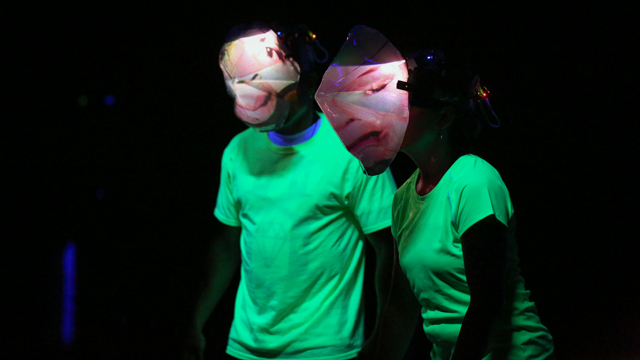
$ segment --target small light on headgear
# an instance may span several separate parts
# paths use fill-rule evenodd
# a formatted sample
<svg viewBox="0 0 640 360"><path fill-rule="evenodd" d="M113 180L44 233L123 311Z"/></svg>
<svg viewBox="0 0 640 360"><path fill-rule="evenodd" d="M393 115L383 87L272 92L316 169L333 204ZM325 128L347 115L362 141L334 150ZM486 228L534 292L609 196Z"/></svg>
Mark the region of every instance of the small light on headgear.
<svg viewBox="0 0 640 360"><path fill-rule="evenodd" d="M477 95L476 100L479 106L480 111L484 116L488 124L492 127L496 128L500 127L500 120L497 116L493 110L488 97L490 93L488 89L480 83L478 78L476 85L476 91Z"/></svg>
<svg viewBox="0 0 640 360"><path fill-rule="evenodd" d="M477 95L479 98L478 100L486 99L488 96L489 92L487 88L478 82L476 90Z"/></svg>

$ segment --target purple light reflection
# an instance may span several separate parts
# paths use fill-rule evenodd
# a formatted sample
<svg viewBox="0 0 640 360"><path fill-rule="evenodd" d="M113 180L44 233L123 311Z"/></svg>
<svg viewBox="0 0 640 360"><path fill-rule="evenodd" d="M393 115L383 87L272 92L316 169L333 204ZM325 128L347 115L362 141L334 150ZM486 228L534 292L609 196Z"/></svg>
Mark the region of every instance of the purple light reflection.
<svg viewBox="0 0 640 360"><path fill-rule="evenodd" d="M63 288L61 334L62 342L66 345L71 345L74 338L75 312L75 297L76 263L76 249L75 244L71 241L69 241L64 249L62 261L63 273Z"/></svg>

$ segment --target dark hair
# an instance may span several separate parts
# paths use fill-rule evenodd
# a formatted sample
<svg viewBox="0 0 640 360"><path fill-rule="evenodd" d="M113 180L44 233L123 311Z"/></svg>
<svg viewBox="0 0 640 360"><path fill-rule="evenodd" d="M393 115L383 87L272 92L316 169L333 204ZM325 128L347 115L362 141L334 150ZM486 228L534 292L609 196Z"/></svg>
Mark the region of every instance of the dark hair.
<svg viewBox="0 0 640 360"><path fill-rule="evenodd" d="M320 44L315 35L306 25L300 24L291 26L287 25L272 24L272 28L291 53L291 55L300 66L303 74L309 72L321 72L320 66L328 60L328 53Z"/></svg>
<svg viewBox="0 0 640 360"><path fill-rule="evenodd" d="M447 106L453 106L456 111L456 116L452 124L451 135L454 146L460 153L475 153L477 149L477 138L482 128L486 125L498 127L499 121L492 108L488 98L489 92L480 82L480 78L470 64L457 59L446 60L443 52L439 50L424 50L410 54L407 58L407 63L409 70L409 80L405 85L399 84L399 88L403 86L410 92L409 101L411 105L436 110L440 110Z"/></svg>

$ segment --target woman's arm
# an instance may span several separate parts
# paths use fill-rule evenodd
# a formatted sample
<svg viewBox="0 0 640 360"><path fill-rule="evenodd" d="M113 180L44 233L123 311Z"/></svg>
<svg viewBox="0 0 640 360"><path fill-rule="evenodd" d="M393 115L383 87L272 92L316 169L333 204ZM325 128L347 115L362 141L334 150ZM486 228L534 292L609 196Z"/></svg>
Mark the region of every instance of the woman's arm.
<svg viewBox="0 0 640 360"><path fill-rule="evenodd" d="M390 360L398 359L402 360L411 341L417 324L420 319L420 311L421 307L411 288L410 283L400 267L398 254L394 239L393 254L393 272L390 293L377 328L373 335L375 336L375 359ZM366 356L362 359L368 359Z"/></svg>
<svg viewBox="0 0 640 360"><path fill-rule="evenodd" d="M494 323L506 299L506 265L507 227L492 215L476 223L467 230L461 237L465 270L470 293L470 305L464 318L453 355L451 360L462 360L481 359L486 355Z"/></svg>
<svg viewBox="0 0 640 360"><path fill-rule="evenodd" d="M362 351L358 354L358 359L382 359L387 360L402 359L411 340L420 314L420 306L411 289L408 281L400 268L395 241L389 228L366 235L376 252L376 281L377 303L378 304L376 321L373 333L363 346Z"/></svg>
<svg viewBox="0 0 640 360"><path fill-rule="evenodd" d="M197 297L191 305L190 316L182 346L182 359L203 359L205 344L205 339L202 333L203 327L230 283L234 275L240 267L241 259L241 250L240 245L241 227L232 227L219 222L219 232L212 240L207 256L206 270Z"/></svg>

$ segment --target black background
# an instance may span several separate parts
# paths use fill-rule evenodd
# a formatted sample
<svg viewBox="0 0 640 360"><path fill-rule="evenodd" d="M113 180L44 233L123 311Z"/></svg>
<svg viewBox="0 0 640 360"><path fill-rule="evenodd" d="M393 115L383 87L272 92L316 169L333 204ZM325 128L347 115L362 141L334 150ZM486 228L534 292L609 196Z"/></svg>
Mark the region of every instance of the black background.
<svg viewBox="0 0 640 360"><path fill-rule="evenodd" d="M385 3L325 2L303 3L239 1L196 4L122 4L99 2L58 5L27 5L6 9L3 84L5 164L3 254L4 300L0 354L3 358L146 359L169 358L179 339L186 308L202 275L203 253L216 230L212 215L217 190L220 154L233 135L245 128L235 119L216 58L230 26L257 21L308 24L333 58L352 26L360 23L380 30L404 53L425 47L453 49L471 58L492 91L493 104L504 125L498 130L485 131L485 158L499 170L510 190L518 216L518 234L522 271L542 319L554 337L559 359L640 359L640 311L638 307L637 237L633 232L636 203L635 179L637 150L631 108L638 95L632 80L638 75L630 57L637 41L631 6L527 2L489 3L389 2ZM71 350L60 345L61 255L66 242L74 241L78 249L76 342ZM208 358L216 358L224 349L235 294L229 291L207 325ZM400 154L391 168L400 184L416 167ZM417 357L426 356L427 340L418 332L411 348ZM115 105L104 105L106 95L115 96ZM375 301L368 287L368 309Z"/></svg>

